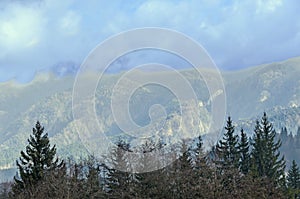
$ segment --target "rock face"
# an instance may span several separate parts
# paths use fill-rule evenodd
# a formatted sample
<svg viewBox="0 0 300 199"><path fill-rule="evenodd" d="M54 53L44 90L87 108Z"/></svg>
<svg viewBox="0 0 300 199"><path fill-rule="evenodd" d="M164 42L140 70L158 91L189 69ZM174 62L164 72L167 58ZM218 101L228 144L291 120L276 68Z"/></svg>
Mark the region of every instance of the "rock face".
<svg viewBox="0 0 300 199"><path fill-rule="evenodd" d="M12 167L21 150L25 147L27 139L36 120L40 121L51 138L51 142L57 145L59 155L63 157L71 156L75 158L84 156L87 152L80 139L78 129L83 128L73 119L72 110L72 90L75 77L71 75L60 77L48 74L40 74L30 84L19 84L12 82L0 83L0 89L1 93L0 100L0 168ZM300 123L300 58L294 58L283 62L267 64L239 71L227 72L222 73L225 86L225 92L227 99L227 112L239 125L250 129L249 132L253 129L252 120L261 117L263 111L267 112L276 129L280 128L282 124L286 124L290 131L295 132ZM158 86L148 85L136 90L129 102L131 116L133 121L140 126L147 126L144 132L131 132L127 134L139 136L151 131L153 136L158 135L166 139L175 141L184 138L190 138L200 133L204 134L209 128L211 116L211 100L224 91L220 91L210 95L203 79L194 70L185 70L180 73L188 80L197 95L198 101L187 101L181 104L169 90ZM112 140L124 135L114 120L110 105L113 86L122 74L106 75L104 80L100 82L96 90L94 99L99 130ZM164 109L166 115L151 125L151 115L149 111L154 104L160 104ZM181 109L186 111L186 120L182 121ZM92 75L86 79L98 78ZM134 141L134 136L129 136L130 140ZM131 91L121 90L125 93ZM215 74L212 73L212 81Z"/></svg>

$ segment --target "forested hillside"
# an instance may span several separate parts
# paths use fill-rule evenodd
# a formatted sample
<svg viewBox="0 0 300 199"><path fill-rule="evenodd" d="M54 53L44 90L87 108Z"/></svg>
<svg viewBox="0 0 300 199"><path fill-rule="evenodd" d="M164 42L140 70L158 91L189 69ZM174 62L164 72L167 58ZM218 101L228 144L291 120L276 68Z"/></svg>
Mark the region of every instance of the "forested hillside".
<svg viewBox="0 0 300 199"><path fill-rule="evenodd" d="M248 137L243 130L237 131L232 120L229 116L225 127L225 133L218 143L209 150L204 150L201 136L191 140L182 140L172 147L172 151L163 150L166 144L161 141L156 142L149 140L137 147L132 147L128 141L119 139L110 150L110 154L105 157L100 157L91 156L79 162L75 162L71 159L59 160L56 156L56 146L50 146L48 134L44 132L44 128L37 122L28 142L26 150L21 152L20 157L17 161L18 171L13 181L1 184L2 191L1 198L298 198L300 190L300 173L298 165L294 160L291 166L287 169L285 158L280 152L281 147L286 147L287 143L298 142L283 128L280 135L280 139L276 138L276 133L265 112L261 119L256 121L253 137ZM128 153L140 153L139 159L132 160ZM172 163L165 167L160 167L166 159L171 159ZM159 151L160 158L154 158L153 151ZM151 166L157 167L153 171L145 172ZM285 145L281 146L282 140Z"/></svg>

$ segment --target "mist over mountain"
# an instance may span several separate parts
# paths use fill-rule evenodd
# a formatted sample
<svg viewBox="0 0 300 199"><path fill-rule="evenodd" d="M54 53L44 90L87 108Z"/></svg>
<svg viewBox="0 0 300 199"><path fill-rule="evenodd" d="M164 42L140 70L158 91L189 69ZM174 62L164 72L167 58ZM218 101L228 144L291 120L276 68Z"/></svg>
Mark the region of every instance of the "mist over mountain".
<svg viewBox="0 0 300 199"><path fill-rule="evenodd" d="M0 83L0 89L1 93L0 100L0 168L11 168L19 155L20 151L24 149L28 137L35 122L39 120L48 132L52 142L57 145L59 155L63 157L70 157L78 158L87 154L87 150L83 145L79 137L76 127L76 122L73 118L72 111L72 96L73 86L78 65L71 62L59 64L53 67L52 73L42 73L37 75L34 80L26 84L20 84L13 81ZM254 127L254 119L259 119L264 111L268 113L270 120L274 125L275 129L279 130L283 124L294 134L300 124L300 56L285 61L257 66L238 71L222 72L227 100L227 115L231 116L236 124L238 129L244 127L250 136ZM151 120L148 113L150 107L155 104L160 104L165 108L168 118L163 127L160 136L176 140L182 136L187 137L191 136L189 129L195 129L203 134L208 130L211 116L209 101L210 97L205 82L193 68L179 71L191 84L198 98L197 102L189 102L182 107L189 110L189 128L180 127L180 118L178 102L173 94L165 88L149 85L136 90L132 96L130 103L130 111L133 120L141 126L147 125ZM124 73L106 74L97 87L95 95L95 104L100 130L112 140L123 135L121 130L115 122L112 114L110 105L113 86ZM89 79L98 78L95 74L90 74L85 78ZM192 124L196 117L200 117L200 123ZM174 133L176 129L180 129L181 136ZM152 131L156 127L150 126L147 130ZM142 132L132 132L137 135ZM123 89L124 93L129 92Z"/></svg>
<svg viewBox="0 0 300 199"><path fill-rule="evenodd" d="M81 65L71 61L65 61L67 62L60 62L56 64L51 67L50 68L50 72L54 73L56 76L61 77L69 75L76 75L77 72L80 66Z"/></svg>

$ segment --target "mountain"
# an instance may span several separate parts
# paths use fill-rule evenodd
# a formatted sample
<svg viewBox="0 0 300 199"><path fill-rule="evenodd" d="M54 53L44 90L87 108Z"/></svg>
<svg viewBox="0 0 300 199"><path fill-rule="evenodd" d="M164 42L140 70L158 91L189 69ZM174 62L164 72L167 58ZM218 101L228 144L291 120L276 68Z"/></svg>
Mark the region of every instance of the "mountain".
<svg viewBox="0 0 300 199"><path fill-rule="evenodd" d="M88 153L81 140L77 129L81 127L77 121L73 119L72 108L72 97L73 85L75 80L74 71L61 75L54 73L39 73L34 80L27 84L20 84L13 81L0 83L1 94L0 99L0 169L12 168L20 152L26 146L28 137L36 121L40 121L51 138L51 142L57 144L58 154L62 157L71 157L78 158ZM192 137L197 134L190 132L205 133L209 127L210 115L210 96L204 80L196 71L190 69L180 71L181 75L186 78L193 88L197 97L198 101L186 101L181 107L189 117L183 124L179 122L182 118L180 111L180 104L172 92L166 88L155 85L148 85L138 89L132 93L132 97L129 102L130 107L131 119L141 126L148 126L140 131L133 131L125 135L115 122L111 108L111 95L114 88L113 86L124 73L104 75L95 92L95 106L99 130L112 140L116 139L120 136L124 136L131 141L138 144L140 140L134 135L143 136L150 132L155 132L154 135L169 141L174 142L183 137ZM295 133L297 128L300 124L300 56L285 61L257 66L238 71L230 71L222 72L223 81L225 85L227 112L236 122L237 128L244 127L251 136L254 126L253 122L261 117L263 112L267 112L276 129L280 129L282 125L286 125L291 132ZM163 117L154 124L148 125L151 121L151 110L149 115L148 110L157 103L166 108L164 112L158 114L167 115L167 121ZM127 84L135 83L126 78L124 90L119 91L125 94L133 91L126 90ZM85 78L89 81L98 77L94 74L87 74ZM163 71L164 75L168 75L168 71ZM214 78L214 73L210 76ZM94 147L102 147L98 145Z"/></svg>
<svg viewBox="0 0 300 199"><path fill-rule="evenodd" d="M252 67L245 70L224 74L224 78L226 82L226 89L228 104L228 109L235 118L244 118L256 116L260 112L269 110L277 106L288 107L298 107L300 103L300 81L299 77L300 71L300 58L298 57L281 62Z"/></svg>

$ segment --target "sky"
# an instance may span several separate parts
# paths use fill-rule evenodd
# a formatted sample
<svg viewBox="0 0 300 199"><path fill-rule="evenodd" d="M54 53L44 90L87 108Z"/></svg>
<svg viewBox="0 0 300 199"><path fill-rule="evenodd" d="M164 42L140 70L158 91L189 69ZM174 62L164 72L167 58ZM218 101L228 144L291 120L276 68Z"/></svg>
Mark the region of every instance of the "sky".
<svg viewBox="0 0 300 199"><path fill-rule="evenodd" d="M189 36L198 42L204 47L220 69L225 70L235 70L264 63L279 61L300 55L300 1L296 0L189 0L182 1L176 0L139 0L133 1L109 0L89 0L85 1L73 0L0 0L0 82L15 79L22 82L32 79L37 72L59 67L67 63L81 64L90 51L98 44L110 36L133 28L152 27L170 28L183 33ZM173 59L170 63L179 63L170 56L158 53L158 57L165 56L164 60ZM148 55L144 52L146 61Z"/></svg>

